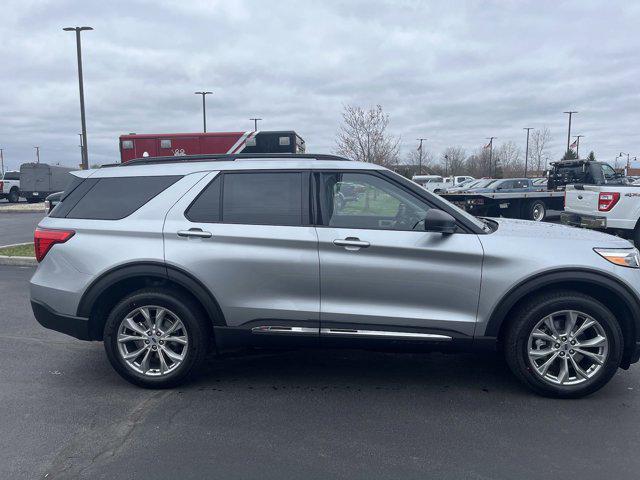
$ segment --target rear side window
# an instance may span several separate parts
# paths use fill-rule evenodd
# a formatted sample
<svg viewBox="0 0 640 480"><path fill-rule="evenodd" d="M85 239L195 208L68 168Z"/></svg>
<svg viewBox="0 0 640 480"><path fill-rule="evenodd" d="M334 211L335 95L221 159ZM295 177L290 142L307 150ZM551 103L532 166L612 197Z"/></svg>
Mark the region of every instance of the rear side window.
<svg viewBox="0 0 640 480"><path fill-rule="evenodd" d="M302 174L297 172L286 172L279 173L261 172L259 173L228 173L224 175L224 182L222 196L222 222L228 223L299 226L303 224Z"/></svg>
<svg viewBox="0 0 640 480"><path fill-rule="evenodd" d="M193 222L216 223L220 221L221 217L220 203L221 197L221 175L218 175L201 193L187 210L185 213L186 218Z"/></svg>
<svg viewBox="0 0 640 480"><path fill-rule="evenodd" d="M150 200L180 179L182 176L152 176L148 177L118 177L94 179L89 178L73 189L54 210L50 216L83 219L116 220L124 218L136 211Z"/></svg>
<svg viewBox="0 0 640 480"><path fill-rule="evenodd" d="M12 171L10 172L6 172L4 175L4 180L20 180L20 172Z"/></svg>

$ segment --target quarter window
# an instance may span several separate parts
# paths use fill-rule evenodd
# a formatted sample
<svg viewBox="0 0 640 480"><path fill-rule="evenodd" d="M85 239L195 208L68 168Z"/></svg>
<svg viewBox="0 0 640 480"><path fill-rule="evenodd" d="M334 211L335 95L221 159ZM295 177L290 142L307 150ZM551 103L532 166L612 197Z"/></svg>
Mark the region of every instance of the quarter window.
<svg viewBox="0 0 640 480"><path fill-rule="evenodd" d="M152 176L148 177L117 177L94 179L86 179L82 184L87 183L88 191L77 187L74 191L82 192L78 199L74 198L75 204L71 201L71 195L60 204L70 203L74 205L70 208L61 209L56 216L61 216L64 211L67 218L86 219L115 220L124 218L131 214L181 178L180 176Z"/></svg>

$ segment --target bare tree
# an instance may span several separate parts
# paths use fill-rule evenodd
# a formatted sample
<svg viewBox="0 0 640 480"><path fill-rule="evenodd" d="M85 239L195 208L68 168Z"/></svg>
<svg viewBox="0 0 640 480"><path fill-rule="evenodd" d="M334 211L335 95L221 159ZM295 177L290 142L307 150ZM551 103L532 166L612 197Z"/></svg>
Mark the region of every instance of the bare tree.
<svg viewBox="0 0 640 480"><path fill-rule="evenodd" d="M431 151L427 150L423 147L422 155L422 159L420 159L420 153L419 148L410 151L405 161L406 165L411 165L415 170L416 174L418 174L419 167L422 166L422 173L430 174L433 166L434 155Z"/></svg>
<svg viewBox="0 0 640 480"><path fill-rule="evenodd" d="M339 128L336 141L337 153L354 160L378 164L390 167L398 163L400 138L393 136L387 132L390 117L384 113L380 105L366 110L358 106L346 105L342 113L343 121Z"/></svg>
<svg viewBox="0 0 640 480"><path fill-rule="evenodd" d="M495 160L499 162L504 177L518 177L524 175L524 161L521 148L511 141L501 144L493 153Z"/></svg>
<svg viewBox="0 0 640 480"><path fill-rule="evenodd" d="M466 152L462 147L456 146L453 147L449 147L445 149L442 155L442 161L443 161L446 174L451 175L461 175L465 173L466 165L465 166Z"/></svg>
<svg viewBox="0 0 640 480"><path fill-rule="evenodd" d="M548 149L548 144L550 140L550 130L546 127L541 128L543 129L534 130L530 138L529 149L529 168L539 173L540 172L545 169L546 160L545 159L548 155L547 151Z"/></svg>

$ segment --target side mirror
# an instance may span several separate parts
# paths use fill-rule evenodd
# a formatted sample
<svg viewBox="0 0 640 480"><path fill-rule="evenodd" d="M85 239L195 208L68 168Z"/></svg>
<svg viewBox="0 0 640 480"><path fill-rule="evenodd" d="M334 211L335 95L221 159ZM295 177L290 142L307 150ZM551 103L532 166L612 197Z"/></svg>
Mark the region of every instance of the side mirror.
<svg viewBox="0 0 640 480"><path fill-rule="evenodd" d="M454 234L457 230L456 220L449 214L441 210L434 208L430 208L426 213L424 223L424 227L425 231L433 232L437 232L445 234Z"/></svg>

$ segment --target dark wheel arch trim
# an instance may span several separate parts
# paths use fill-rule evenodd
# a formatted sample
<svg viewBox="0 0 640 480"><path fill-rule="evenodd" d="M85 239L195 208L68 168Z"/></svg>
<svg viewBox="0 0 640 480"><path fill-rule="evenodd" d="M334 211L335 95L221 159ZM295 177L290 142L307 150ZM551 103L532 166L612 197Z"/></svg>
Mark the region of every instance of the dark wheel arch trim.
<svg viewBox="0 0 640 480"><path fill-rule="evenodd" d="M198 280L188 273L176 267L157 262L142 262L137 263L121 265L106 272L92 282L83 295L78 307L77 316L86 318L90 317L93 307L100 296L104 291L122 281L137 277L154 277L173 281L191 293L204 307L214 326L227 326L218 302L208 289Z"/></svg>
<svg viewBox="0 0 640 480"><path fill-rule="evenodd" d="M587 269L561 269L541 273L525 280L513 287L503 298L498 305L492 312L485 331L484 338L497 338L508 313L518 302L534 291L556 284L571 283L604 288L614 292L621 299L631 314L636 338L625 340L626 349L630 347L635 351L627 352L626 356L631 363L637 361L640 354L640 299L632 292L630 288L609 274Z"/></svg>

